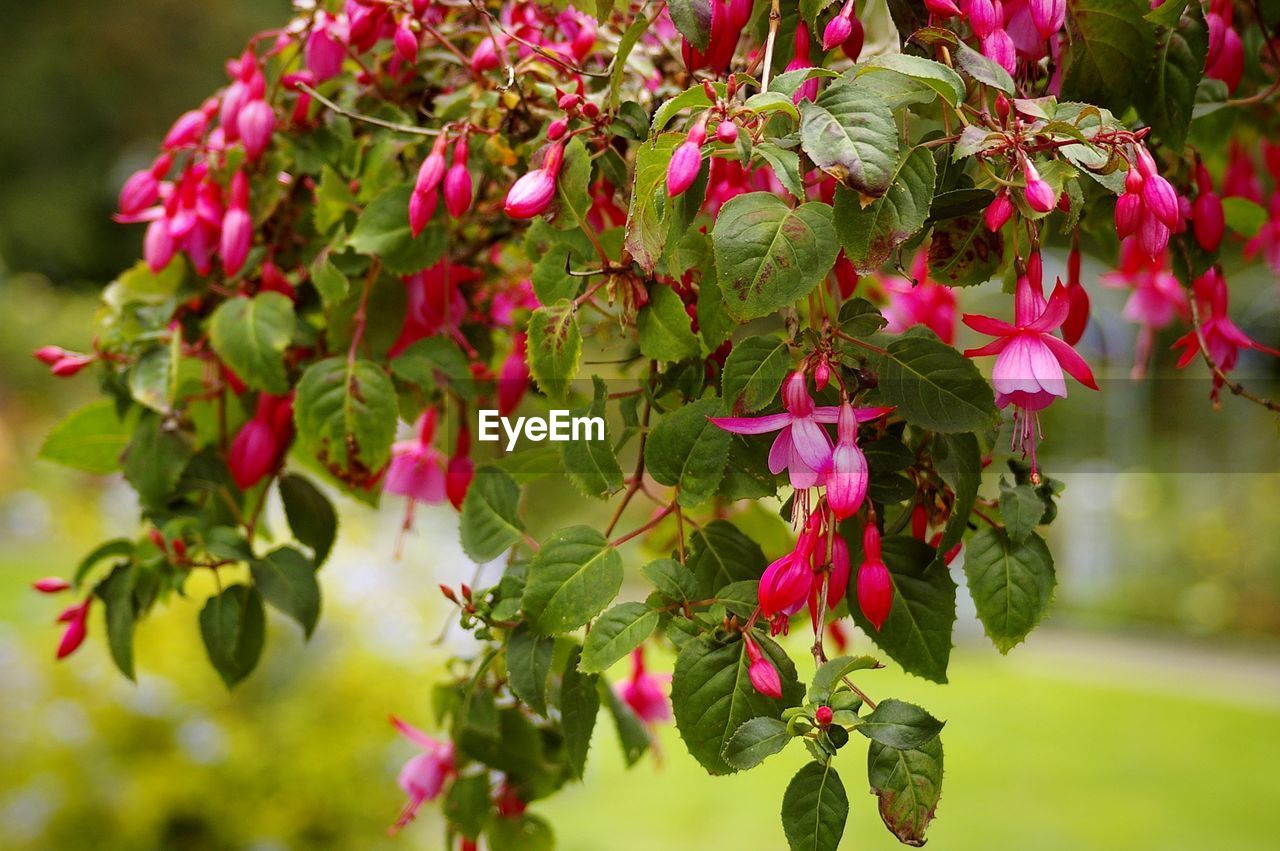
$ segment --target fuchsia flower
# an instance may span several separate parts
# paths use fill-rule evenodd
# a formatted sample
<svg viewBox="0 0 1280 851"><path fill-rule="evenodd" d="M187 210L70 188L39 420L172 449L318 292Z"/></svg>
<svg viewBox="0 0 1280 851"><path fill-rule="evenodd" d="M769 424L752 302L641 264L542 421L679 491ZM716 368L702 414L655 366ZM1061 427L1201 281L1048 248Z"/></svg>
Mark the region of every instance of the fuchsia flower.
<svg viewBox="0 0 1280 851"><path fill-rule="evenodd" d="M392 715L390 720L397 730L412 742L422 748L424 752L409 759L402 768L398 781L408 800L399 817L390 830L393 834L409 824L416 816L422 804L438 798L443 791L445 785L456 772L453 742L437 740L415 727Z"/></svg>
<svg viewBox="0 0 1280 851"><path fill-rule="evenodd" d="M615 689L620 699L628 705L640 720L650 725L669 720L671 716L671 707L663 685L663 679L646 671L644 660L644 647L637 647L632 654L632 670L628 679L616 685Z"/></svg>
<svg viewBox="0 0 1280 851"><path fill-rule="evenodd" d="M825 495L827 503L836 519L841 520L851 516L860 508L865 496L869 479L867 462L857 443L857 413L846 399L840 407L837 425L838 436L836 446L833 451L831 468L825 479Z"/></svg>
<svg viewBox="0 0 1280 851"><path fill-rule="evenodd" d="M418 502L432 504L443 502L446 498L445 461L442 454L432 444L435 435L437 414L434 408L428 408L419 418L415 427L416 433L415 438L395 443L392 449L392 459L388 467L384 488L386 492L408 497L411 504Z"/></svg>
<svg viewBox="0 0 1280 851"><path fill-rule="evenodd" d="M880 630L891 609L893 598L893 589L891 577L881 555L880 533L874 522L869 521L864 525L863 536L863 561L859 567L856 588L859 607L863 614L876 630Z"/></svg>
<svg viewBox="0 0 1280 851"><path fill-rule="evenodd" d="M825 575L827 586L825 606L827 613L831 612L845 596L851 572L851 564L848 546L844 539L838 534L831 539L831 566ZM818 613L820 609L818 595L821 593L824 575L815 571L809 594L808 604L815 636L819 634Z"/></svg>
<svg viewBox="0 0 1280 851"><path fill-rule="evenodd" d="M1039 281L1038 258L1032 271L1019 277L1015 294L1015 323L1011 324L991 317L969 314L962 316L963 323L980 333L997 337L994 341L984 346L963 352L968 357L996 355L992 376L998 407L1014 406L1018 413L1014 439L1031 457L1034 468L1034 415L1056 399L1067 396L1063 370L1090 389L1098 389L1087 363L1065 342L1051 334L1065 322L1070 310L1069 297L1060 280L1046 303Z"/></svg>
<svg viewBox="0 0 1280 851"><path fill-rule="evenodd" d="M470 457L471 442L469 430L465 423L459 428L454 454L449 458L445 473L445 489L448 500L455 509L460 511L467 492L474 477L474 465Z"/></svg>
<svg viewBox="0 0 1280 851"><path fill-rule="evenodd" d="M60 577L45 577L33 583L32 587L37 591L44 594L52 594L67 590L71 588L71 583Z"/></svg>
<svg viewBox="0 0 1280 851"><path fill-rule="evenodd" d="M1149 258L1136 239L1132 237L1121 243L1120 267L1101 276L1106 286L1133 290L1121 312L1125 319L1140 327L1131 377L1142 378L1146 373L1157 331L1168 326L1179 315L1186 315L1187 307L1185 290L1169 269L1167 252L1161 253L1156 259Z"/></svg>
<svg viewBox="0 0 1280 851"><path fill-rule="evenodd" d="M471 207L473 195L473 182L468 169L469 151L467 141L464 136L456 142L453 155L453 163L444 176L444 195L446 208L451 216L458 218L464 215Z"/></svg>
<svg viewBox="0 0 1280 851"><path fill-rule="evenodd" d="M797 23L794 39L794 52L792 60L787 64L785 71L789 72L808 69L813 67L810 55L810 34L807 26L802 20ZM796 90L793 95L793 101L798 105L805 100L816 101L818 94L819 80L815 77L804 81Z"/></svg>
<svg viewBox="0 0 1280 851"><path fill-rule="evenodd" d="M513 184L505 199L504 208L507 215L517 219L527 219L545 212L554 200L556 191L556 181L563 161L564 143L555 143L548 149L541 167L526 173Z"/></svg>
<svg viewBox="0 0 1280 851"><path fill-rule="evenodd" d="M789 471L791 485L798 490L816 486L830 469L832 450L831 439L818 423L837 423L840 409L836 407L816 407L808 391L804 371L796 370L784 381L782 389L785 412L754 417L722 417L709 419L720 428L735 434L763 434L778 431L769 453L769 469L776 475L785 469ZM889 412L886 408L855 408L855 418L861 422L872 420Z"/></svg>
<svg viewBox="0 0 1280 851"><path fill-rule="evenodd" d="M1051 186L1041 178L1033 163L1028 159L1023 161L1023 169L1025 181L1024 197L1028 205L1038 213L1047 213L1053 210L1057 202L1057 198Z"/></svg>
<svg viewBox="0 0 1280 851"><path fill-rule="evenodd" d="M689 130L685 141L676 147L669 162L666 178L667 193L670 198L680 195L690 187L696 179L701 167L702 157L701 146L706 142L706 131L707 113L703 113Z"/></svg>
<svg viewBox="0 0 1280 851"><path fill-rule="evenodd" d="M220 243L220 253L224 272L228 277L233 276L243 267L251 246L253 237L253 226L249 211L249 183L244 171L238 170L232 178L231 200L223 219Z"/></svg>
<svg viewBox="0 0 1280 851"><path fill-rule="evenodd" d="M401 19L396 29L393 42L398 55L404 62L411 63L416 61L419 48L419 44L417 35L412 27L412 17L406 14Z"/></svg>
<svg viewBox="0 0 1280 851"><path fill-rule="evenodd" d="M275 126L275 115L269 103L262 99L255 99L247 103L239 110L235 125L250 162L256 161L262 154L268 145Z"/></svg>
<svg viewBox="0 0 1280 851"><path fill-rule="evenodd" d="M255 414L238 432L231 445L228 455L228 466L236 485L243 490L251 487L279 467L292 435L292 395L276 396L265 393L259 393Z"/></svg>
<svg viewBox="0 0 1280 851"><path fill-rule="evenodd" d="M58 646L56 656L58 660L64 659L80 647L83 643L87 635L87 621L93 597L89 595L83 602L64 609L57 618L58 622L67 624Z"/></svg>
<svg viewBox="0 0 1280 851"><path fill-rule="evenodd" d="M752 685L760 694L779 700L782 696L782 689L780 676L775 666L762 652L759 646L749 634L744 631L743 639L749 663L748 669L749 679Z"/></svg>
<svg viewBox="0 0 1280 851"><path fill-rule="evenodd" d="M1280 357L1280 352L1255 341L1242 331L1228 316L1228 292L1225 279L1218 267L1213 267L1193 283L1193 297L1196 298L1202 320L1201 327L1206 347L1213 361L1226 374L1236 366L1241 349L1251 349ZM1174 348L1184 349L1177 364L1179 369L1187 367L1201 352L1195 328L1174 342ZM1210 397L1217 403L1223 379L1215 373Z"/></svg>
<svg viewBox="0 0 1280 851"><path fill-rule="evenodd" d="M314 76L316 83L320 83L339 75L345 55L345 48L341 40L335 36L337 29L337 20L324 11L319 11L311 32L307 39L304 49L304 57L308 69Z"/></svg>
<svg viewBox="0 0 1280 851"><path fill-rule="evenodd" d="M899 276L886 276L879 279L889 300L882 311L888 321L886 328L890 333L901 333L916 325L923 325L937 334L942 341L948 344L953 344L956 327L956 298L951 288L934 282L929 276L927 251L920 251L914 259L910 270L915 282Z"/></svg>
<svg viewBox="0 0 1280 851"><path fill-rule="evenodd" d="M837 14L829 21L824 30L823 37L823 51L829 51L842 44L849 38L853 31L853 26L851 20L854 10L854 0L848 0Z"/></svg>
<svg viewBox="0 0 1280 851"><path fill-rule="evenodd" d="M758 598L762 616L771 623L771 632L775 635L786 630L788 618L801 610L807 601L814 578L812 560L822 538L822 524L820 515L814 513L809 518L797 541L795 548L769 565L762 574L758 589Z"/></svg>

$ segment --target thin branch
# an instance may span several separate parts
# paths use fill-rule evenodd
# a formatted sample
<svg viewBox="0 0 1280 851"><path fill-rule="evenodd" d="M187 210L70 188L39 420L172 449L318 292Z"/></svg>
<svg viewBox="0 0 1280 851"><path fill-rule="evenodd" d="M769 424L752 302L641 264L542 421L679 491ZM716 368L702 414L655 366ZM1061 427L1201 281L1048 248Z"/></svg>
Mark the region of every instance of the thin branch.
<svg viewBox="0 0 1280 851"><path fill-rule="evenodd" d="M403 124L384 120L347 109L338 105L305 83L298 83L297 88L309 95L333 112L348 118L352 120L407 134L428 137L435 137L440 135L443 131L435 129Z"/></svg>
<svg viewBox="0 0 1280 851"><path fill-rule="evenodd" d="M1205 363L1216 378L1235 395L1249 400L1273 412L1280 413L1280 404L1259 396L1249 391L1239 383L1230 379L1214 359L1210 353L1202 328L1197 301L1194 295L1188 299L1192 324L1199 350Z"/></svg>
<svg viewBox="0 0 1280 851"><path fill-rule="evenodd" d="M771 6L769 16L769 28L765 48L761 80L761 91L769 91L769 81L774 49L781 17L780 0L771 0Z"/></svg>

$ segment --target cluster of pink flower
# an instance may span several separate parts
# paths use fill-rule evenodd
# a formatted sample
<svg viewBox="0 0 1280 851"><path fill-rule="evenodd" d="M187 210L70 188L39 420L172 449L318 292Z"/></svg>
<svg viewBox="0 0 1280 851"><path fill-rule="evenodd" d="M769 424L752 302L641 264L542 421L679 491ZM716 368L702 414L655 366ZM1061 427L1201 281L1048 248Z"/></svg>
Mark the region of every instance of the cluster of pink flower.
<svg viewBox="0 0 1280 851"><path fill-rule="evenodd" d="M956 17L963 18L979 41L982 53L1013 74L1019 57L1034 62L1059 49L1058 41L1055 37L1064 27L1066 11L1066 0L958 0L925 0L925 6L934 18L941 19Z"/></svg>
<svg viewBox="0 0 1280 851"><path fill-rule="evenodd" d="M456 141L452 153L452 165L446 165L445 153L448 143L448 135L442 132L420 167L409 203L408 214L411 230L415 237L419 235L434 214L438 203L438 189L442 184L446 210L453 218L460 218L470 210L473 201L474 183L468 168L469 148L466 132L462 133Z"/></svg>
<svg viewBox="0 0 1280 851"><path fill-rule="evenodd" d="M1245 257L1251 259L1261 256L1275 274L1280 275L1280 143L1265 140L1260 143L1265 173L1270 177L1271 187L1269 195L1265 195L1262 177L1247 150L1240 143L1233 144L1223 183L1223 197L1241 197L1266 208L1267 217L1259 232L1247 242L1244 248Z"/></svg>
<svg viewBox="0 0 1280 851"><path fill-rule="evenodd" d="M708 45L705 51L698 50L685 39L681 39L682 56L689 71L706 70L717 76L722 75L728 68L738 44L743 29L749 21L753 10L753 0L710 0L710 16Z"/></svg>
<svg viewBox="0 0 1280 851"><path fill-rule="evenodd" d="M91 593L83 601L66 607L57 617L57 622L66 624L58 646L56 655L57 659L63 659L80 647L87 635L87 622L93 597ZM47 577L33 582L33 589L44 594L56 594L73 589L71 583L59 577Z"/></svg>

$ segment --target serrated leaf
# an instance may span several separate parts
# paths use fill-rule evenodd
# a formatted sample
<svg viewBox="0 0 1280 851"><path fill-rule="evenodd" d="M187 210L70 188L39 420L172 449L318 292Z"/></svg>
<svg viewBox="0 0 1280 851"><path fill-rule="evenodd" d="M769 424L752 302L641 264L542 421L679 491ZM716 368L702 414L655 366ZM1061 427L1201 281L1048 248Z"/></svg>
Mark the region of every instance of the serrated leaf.
<svg viewBox="0 0 1280 851"><path fill-rule="evenodd" d="M139 421L123 458L123 471L126 479L138 494L139 499L146 508L162 506L172 494L193 454L191 445L186 435L167 424L160 416L149 412Z"/></svg>
<svg viewBox="0 0 1280 851"><path fill-rule="evenodd" d="M349 284L347 277L333 264L329 252L323 250L313 262L310 268L310 279L325 307L330 308L343 301L348 296Z"/></svg>
<svg viewBox="0 0 1280 851"><path fill-rule="evenodd" d="M520 488L512 477L497 467L485 466L478 469L464 500L460 517L460 537L464 552L476 562L483 563L495 559L522 538L524 527L518 516Z"/></svg>
<svg viewBox="0 0 1280 851"><path fill-rule="evenodd" d="M530 626L541 634L563 633L579 628L601 612L617 596L623 577L622 558L599 532L586 526L574 526L558 532L545 542L530 562L522 604Z"/></svg>
<svg viewBox="0 0 1280 851"><path fill-rule="evenodd" d="M708 418L720 410L720 399L709 397L678 409L664 417L651 431L645 447L645 464L650 475L660 484L679 487L678 502L686 508L696 506L713 496L723 476L728 456L730 434L711 423Z"/></svg>
<svg viewBox="0 0 1280 851"><path fill-rule="evenodd" d="M683 138L682 134L671 133L658 136L640 147L637 153L632 191L627 220L624 246L645 272L653 272L661 257L666 243L670 221L666 214L669 207L665 186L666 173L674 148ZM678 104L679 99L690 93L686 93L664 103L655 115L653 132L658 134L662 125L664 111L669 105ZM705 105L706 97L700 86L691 90Z"/></svg>
<svg viewBox="0 0 1280 851"><path fill-rule="evenodd" d="M716 602L740 617L749 618L758 607L759 585L759 580L738 580L730 583L720 588L716 593L715 598Z"/></svg>
<svg viewBox="0 0 1280 851"><path fill-rule="evenodd" d="M965 531L972 508L976 499L981 481L981 455L976 436L968 433L937 435L933 457L935 468L946 484L951 488L955 498L952 509L937 547L938 553L946 553L960 541Z"/></svg>
<svg viewBox="0 0 1280 851"><path fill-rule="evenodd" d="M571 381L577 374L582 348L582 339L576 318L576 311L570 301L563 299L550 306L538 308L530 318L528 333L528 362L531 373L544 393L555 399L562 399L568 394Z"/></svg>
<svg viewBox="0 0 1280 851"><path fill-rule="evenodd" d="M578 294L583 278L570 275L566 269L570 259L577 255L572 246L562 243L552 245L533 266L530 280L536 297L542 305L553 304L562 299L573 299Z"/></svg>
<svg viewBox="0 0 1280 851"><path fill-rule="evenodd" d="M108 645L113 660L120 671L131 680L135 680L133 643L136 612L134 597L134 587L137 568L132 563L123 563L116 566L107 577L95 589L95 594L103 601L106 612L105 617Z"/></svg>
<svg viewBox="0 0 1280 851"><path fill-rule="evenodd" d="M943 775L943 749L940 736L917 748L904 750L872 742L868 752L868 777L873 792L879 798L879 811L886 826L902 844L918 847L925 843L926 830L935 813L940 798Z"/></svg>
<svg viewBox="0 0 1280 851"><path fill-rule="evenodd" d="M1067 0L1068 24L1073 38L1062 82L1062 100L1094 103L1117 113L1123 112L1139 89L1134 82L1146 79L1153 60L1155 41L1154 26L1143 17L1151 8L1145 0Z"/></svg>
<svg viewBox="0 0 1280 851"><path fill-rule="evenodd" d="M726 763L738 770L748 770L758 765L767 758L783 750L793 737L789 731L786 723L778 719L769 716L749 719L735 731L725 746L723 754Z"/></svg>
<svg viewBox="0 0 1280 851"><path fill-rule="evenodd" d="M735 526L725 520L716 520L693 532L685 565L697 579L699 595L703 597L718 596L721 590L732 582L757 580L767 565L762 549L758 544Z"/></svg>
<svg viewBox="0 0 1280 851"><path fill-rule="evenodd" d="M332 503L313 483L299 475L291 473L282 476L279 482L279 489L288 522L295 538L313 551L315 567L319 568L327 559L336 536L337 526L337 517Z"/></svg>
<svg viewBox="0 0 1280 851"><path fill-rule="evenodd" d="M741 322L770 314L807 295L826 275L834 264L838 250L831 207L812 201L792 209L772 193L755 192L736 196L722 207L712 233L716 270L728 313Z"/></svg>
<svg viewBox="0 0 1280 851"><path fill-rule="evenodd" d="M1184 146L1192 117L1196 91L1203 73L1208 47L1208 30L1200 2L1187 4L1186 12L1170 26L1163 26L1156 30L1156 54L1147 83L1141 89L1137 98L1139 110L1144 120L1151 125L1154 135L1172 150L1181 150ZM1156 12L1179 5L1173 0L1167 0Z"/></svg>
<svg viewBox="0 0 1280 851"><path fill-rule="evenodd" d="M691 602L697 599L697 580L690 568L673 559L667 558L653 561L643 567L642 571L646 577L664 597L679 602Z"/></svg>
<svg viewBox="0 0 1280 851"><path fill-rule="evenodd" d="M922 57L899 53L887 53L873 57L858 65L852 73L854 80L866 73L881 70L887 70L914 79L938 93L954 108L965 97L965 86L961 77L953 70L945 65Z"/></svg>
<svg viewBox="0 0 1280 851"><path fill-rule="evenodd" d="M778 669L783 689L783 698L779 700L762 695L755 690L748 677L748 659L742 639L736 638L722 645L705 638L688 641L678 656L673 677L671 695L677 728L691 755L711 774L733 773L736 769L725 761L722 754L727 743L741 725L752 718L761 717L779 718L783 708L799 703L803 693L791 661L773 641L761 637L757 640L763 651Z"/></svg>
<svg viewBox="0 0 1280 851"><path fill-rule="evenodd" d="M569 765L574 776L581 779L584 774L586 761L600 706L600 697L597 686L598 675L581 672L579 665L582 649L575 647L568 658L562 679L559 698L561 719Z"/></svg>
<svg viewBox="0 0 1280 851"><path fill-rule="evenodd" d="M731 409L751 413L761 410L772 403L790 367L790 355L785 342L774 337L752 336L735 343L725 363L722 375L723 397Z"/></svg>
<svg viewBox="0 0 1280 851"><path fill-rule="evenodd" d="M829 760L824 762L811 762L800 769L790 782L784 794L782 809L782 820L785 834L791 851L836 851L844 831L848 813L848 798L838 774Z"/></svg>
<svg viewBox="0 0 1280 851"><path fill-rule="evenodd" d="M238 583L227 587L219 594L209 598L202 609L199 618L201 634L210 660L228 688L233 687L253 670L259 660L265 639L265 617L261 595L254 589Z"/></svg>
<svg viewBox="0 0 1280 851"><path fill-rule="evenodd" d="M586 417L597 418L606 425L597 439L591 428L583 429L583 435L578 439L571 439L560 442L560 458L566 475L588 496L606 497L622 489L623 476L605 418L607 391L603 378L593 377L594 397L588 406L572 410L570 415L575 418Z"/></svg>
<svg viewBox="0 0 1280 851"><path fill-rule="evenodd" d="M843 332L855 337L867 337L878 331L887 325L887 320L879 310L871 302L864 298L858 297L845 301L840 310L838 321Z"/></svg>
<svg viewBox="0 0 1280 851"><path fill-rule="evenodd" d="M283 360L284 353L292 338L296 321L292 301L279 292L259 292L254 298L232 298L218 307L210 318L210 340L216 353L248 387L279 395L285 393L289 388Z"/></svg>
<svg viewBox="0 0 1280 851"><path fill-rule="evenodd" d="M1040 496L1030 484L1024 484L1013 487L1002 481L1001 486L1000 509L1009 538L1015 542L1020 542L1032 533L1043 517L1045 506Z"/></svg>
<svg viewBox="0 0 1280 851"><path fill-rule="evenodd" d="M918 231L927 220L936 177L936 166L931 150L918 147L905 154L890 170L891 182L886 192L864 207L858 194L844 189L837 189L834 218L839 238L848 259L861 274L876 270L886 262L894 250Z"/></svg>
<svg viewBox="0 0 1280 851"><path fill-rule="evenodd" d="M508 685L514 695L533 711L542 716L547 715L547 683L553 658L555 640L552 636L540 636L523 623L512 630L507 643L507 662Z"/></svg>
<svg viewBox="0 0 1280 851"><path fill-rule="evenodd" d="M250 570L256 587L268 603L291 617L301 625L307 638L313 632L320 613L321 603L320 589L315 574L315 565L300 552L289 547L281 547L250 562Z"/></svg>
<svg viewBox="0 0 1280 851"><path fill-rule="evenodd" d="M1032 533L1023 541L1015 543L1001 529L983 529L971 538L964 553L964 570L977 613L994 645L1004 654L1020 643L1042 618L1052 598L1056 582L1052 556L1040 535Z"/></svg>
<svg viewBox="0 0 1280 851"><path fill-rule="evenodd" d="M998 416L991 388L972 361L941 341L929 330L918 327L888 343L885 354L874 359L879 382L879 392L886 403L897 406L896 412L912 424L943 433L967 432L990 427Z"/></svg>
<svg viewBox="0 0 1280 851"><path fill-rule="evenodd" d="M121 457L133 433L131 426L119 418L114 401L104 399L87 405L75 411L56 425L46 437L39 451L39 458L102 476L120 470Z"/></svg>
<svg viewBox="0 0 1280 851"><path fill-rule="evenodd" d="M408 208L413 189L411 184L406 183L390 188L375 198L360 215L346 244L358 253L379 258L386 270L395 274L404 275L412 274L433 265L443 257L448 245L447 231L440 224L432 223L418 237L414 238L408 219Z"/></svg>
<svg viewBox="0 0 1280 851"><path fill-rule="evenodd" d="M981 83L1009 95L1015 94L1016 90L1013 79L1003 67L961 41L955 47L957 63L963 71Z"/></svg>
<svg viewBox="0 0 1280 851"><path fill-rule="evenodd" d="M657 612L638 602L625 602L611 608L594 621L584 643L580 668L585 673L601 673L629 654L649 637L657 626L659 617Z"/></svg>
<svg viewBox="0 0 1280 851"><path fill-rule="evenodd" d="M631 708L604 679L600 678L598 684L602 702L608 710L614 721L624 759L628 767L634 765L651 745L650 735L644 723Z"/></svg>
<svg viewBox="0 0 1280 851"><path fill-rule="evenodd" d="M879 197L885 193L893 180L898 149L897 126L890 108L881 97L863 87L843 79L828 86L819 96L816 102L808 100L801 102L800 142L802 148L817 167L847 187L864 196Z"/></svg>
<svg viewBox="0 0 1280 851"><path fill-rule="evenodd" d="M944 724L919 706L895 699L885 699L878 704L875 710L865 717L856 730L868 738L881 744L900 749L909 749L921 747L938 736Z"/></svg>
<svg viewBox="0 0 1280 851"><path fill-rule="evenodd" d="M808 690L806 699L810 703L825 704L844 678L853 671L880 667L879 663L874 657L863 655L858 657L844 656L824 662L818 669Z"/></svg>
<svg viewBox="0 0 1280 851"><path fill-rule="evenodd" d="M698 339L691 329L691 319L681 299L670 286L659 284L650 289L650 301L636 315L636 326L641 354L648 358L666 362L672 362L700 356L701 349Z"/></svg>
<svg viewBox="0 0 1280 851"><path fill-rule="evenodd" d="M855 582L850 582L848 592L849 610L856 623L882 650L908 672L936 682L946 682L955 613L956 586L945 566L935 562L934 550L916 539L904 536L887 536L882 541L882 555L890 573L893 595L890 611L880 630L876 630L863 615L857 601ZM860 563L861 552L851 553L854 565ZM853 541L850 549L860 549L860 543Z"/></svg>
<svg viewBox="0 0 1280 851"><path fill-rule="evenodd" d="M312 364L303 374L297 388L294 412L300 442L332 472L341 479L362 483L377 474L389 461L398 418L398 404L394 387L381 366L369 360L334 357Z"/></svg>

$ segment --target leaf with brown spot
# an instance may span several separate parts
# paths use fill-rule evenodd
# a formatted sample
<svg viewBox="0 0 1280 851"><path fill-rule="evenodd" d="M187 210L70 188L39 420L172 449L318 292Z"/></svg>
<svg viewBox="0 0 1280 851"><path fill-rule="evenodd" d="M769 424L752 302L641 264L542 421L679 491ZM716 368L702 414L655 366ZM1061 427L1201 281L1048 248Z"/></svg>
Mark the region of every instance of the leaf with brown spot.
<svg viewBox="0 0 1280 851"><path fill-rule="evenodd" d="M847 256L860 274L876 270L887 261L894 249L915 234L924 224L928 216L936 178L936 166L931 150L918 146L903 157L893 172L891 185L887 192L863 207L857 193L844 189L838 189L834 203L836 228Z"/></svg>

